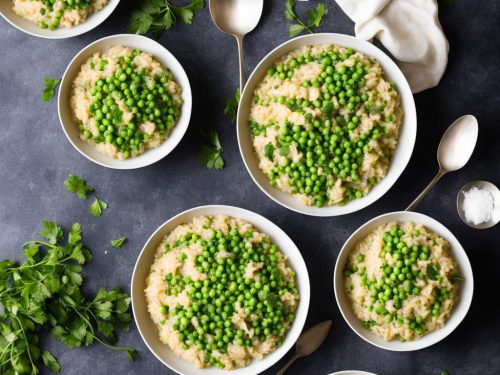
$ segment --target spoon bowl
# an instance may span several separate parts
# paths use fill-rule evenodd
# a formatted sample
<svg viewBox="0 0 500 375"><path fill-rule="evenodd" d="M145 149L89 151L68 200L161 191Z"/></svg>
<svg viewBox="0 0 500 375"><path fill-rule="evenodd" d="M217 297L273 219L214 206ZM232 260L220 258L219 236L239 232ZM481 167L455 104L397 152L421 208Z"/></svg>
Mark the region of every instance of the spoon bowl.
<svg viewBox="0 0 500 375"><path fill-rule="evenodd" d="M427 186L419 195L405 210L410 211L414 210L440 178L444 175L449 172L455 171L461 168L467 163L471 156L476 145L478 134L478 123L476 118L472 115L464 115L451 124L442 137L438 148L437 155L439 170L437 174Z"/></svg>
<svg viewBox="0 0 500 375"><path fill-rule="evenodd" d="M263 8L263 0L209 0L209 8L211 16L216 26L222 31L227 34L234 36L237 40L239 57L239 67L240 93L243 89L245 79L244 74L243 40L244 36L255 28L260 20Z"/></svg>
<svg viewBox="0 0 500 375"><path fill-rule="evenodd" d="M441 140L438 149L437 156L439 165L442 170L448 172L455 171L461 168L467 163L471 156L476 144L478 135L478 123L476 118L471 115L465 115L456 120L446 131Z"/></svg>
<svg viewBox="0 0 500 375"><path fill-rule="evenodd" d="M210 13L215 24L221 31L234 36L239 35L243 36L253 30L257 25L261 17L263 6L263 0L210 0L209 5Z"/></svg>

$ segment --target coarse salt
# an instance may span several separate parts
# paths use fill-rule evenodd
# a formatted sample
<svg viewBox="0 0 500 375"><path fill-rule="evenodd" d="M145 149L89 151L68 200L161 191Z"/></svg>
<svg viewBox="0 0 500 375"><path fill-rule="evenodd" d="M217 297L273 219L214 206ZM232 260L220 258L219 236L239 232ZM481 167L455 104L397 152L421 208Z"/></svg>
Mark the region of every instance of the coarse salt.
<svg viewBox="0 0 500 375"><path fill-rule="evenodd" d="M492 195L489 191L484 190L477 187L473 187L464 193L464 198L463 207L465 215L466 220L476 225L487 222L491 219L491 215L494 209L494 199Z"/></svg>

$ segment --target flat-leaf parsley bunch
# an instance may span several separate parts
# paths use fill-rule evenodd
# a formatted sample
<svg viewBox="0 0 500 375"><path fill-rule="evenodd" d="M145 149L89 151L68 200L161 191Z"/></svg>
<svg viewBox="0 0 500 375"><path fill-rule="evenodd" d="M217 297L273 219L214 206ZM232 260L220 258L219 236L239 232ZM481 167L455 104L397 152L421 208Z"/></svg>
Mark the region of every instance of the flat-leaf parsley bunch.
<svg viewBox="0 0 500 375"><path fill-rule="evenodd" d="M127 330L131 317L129 312L130 297L116 288L108 290L101 288L93 298L88 299L81 292L83 266L92 259L91 253L83 246L80 223L73 224L64 242L62 229L50 221L43 221L40 235L46 240L31 240L21 246L26 259L21 266L12 260L0 260L0 375L39 374L38 363L40 359L51 371L60 372L60 364L49 351L40 349L39 335L42 330L51 330L53 338L59 340L71 348L90 345L96 341L111 349L124 351L129 359L135 359L135 349L112 345L116 340L116 328Z"/></svg>

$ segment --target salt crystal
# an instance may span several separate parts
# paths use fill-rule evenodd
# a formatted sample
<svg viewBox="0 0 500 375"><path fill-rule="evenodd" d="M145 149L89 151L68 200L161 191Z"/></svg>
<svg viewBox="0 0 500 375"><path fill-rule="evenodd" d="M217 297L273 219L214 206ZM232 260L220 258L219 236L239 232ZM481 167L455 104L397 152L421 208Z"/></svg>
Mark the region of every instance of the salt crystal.
<svg viewBox="0 0 500 375"><path fill-rule="evenodd" d="M466 220L476 225L487 222L491 219L491 215L494 209L494 199L492 195L489 191L484 190L477 187L473 187L464 193L464 198L463 207L465 215Z"/></svg>

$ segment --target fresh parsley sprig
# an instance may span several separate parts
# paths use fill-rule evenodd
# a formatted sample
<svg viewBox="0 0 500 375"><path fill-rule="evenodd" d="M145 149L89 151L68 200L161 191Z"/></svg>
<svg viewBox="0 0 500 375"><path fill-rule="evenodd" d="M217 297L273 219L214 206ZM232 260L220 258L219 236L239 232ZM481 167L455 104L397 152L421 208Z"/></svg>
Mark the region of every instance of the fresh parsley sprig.
<svg viewBox="0 0 500 375"><path fill-rule="evenodd" d="M51 100L55 95L55 90L56 86L60 83L61 80L50 77L45 77L44 82L44 88L41 97L42 102L47 102Z"/></svg>
<svg viewBox="0 0 500 375"><path fill-rule="evenodd" d="M24 263L18 264L12 260L0 260L0 370L0 374L39 374L38 364L41 360L51 371L60 372L60 366L56 358L48 351L40 347L39 333L44 330L51 330L54 338L59 340L71 348L90 345L98 342L111 349L124 351L129 359L133 359L136 354L133 348L112 345L116 339L116 329L127 330L131 317L129 312L130 298L116 288L107 291L102 287L94 298L87 299L81 292L83 266L92 260L91 254L83 245L80 223L73 224L64 244L64 234L61 228L51 221L43 221L39 234L46 240L30 240L21 246L26 259Z"/></svg>
<svg viewBox="0 0 500 375"><path fill-rule="evenodd" d="M224 114L228 116L231 120L232 123L235 123L239 104L240 98L240 88L237 88L234 96L232 97L226 97L225 100L226 105L224 109Z"/></svg>
<svg viewBox="0 0 500 375"><path fill-rule="evenodd" d="M289 36L293 37L304 31L311 33L313 33L313 29L320 27L323 18L327 13L327 8L323 3L319 3L314 9L309 9L306 14L307 16L307 22L303 21L297 14L295 8L295 0L287 0L285 7L285 15L288 20L297 23L292 23L289 28Z"/></svg>
<svg viewBox="0 0 500 375"><path fill-rule="evenodd" d="M85 180L73 174L69 174L68 178L63 182L68 191L75 193L75 194L84 201L87 197L87 193L94 191L94 188L86 184Z"/></svg>
<svg viewBox="0 0 500 375"><path fill-rule="evenodd" d="M205 132L203 131L200 133L210 142L210 146L203 145L201 152L200 158L200 162L205 165L209 169L214 169L220 170L224 168L224 161L222 157L223 149L220 142L217 132L213 130L209 130Z"/></svg>
<svg viewBox="0 0 500 375"><path fill-rule="evenodd" d="M204 8L205 4L204 0L190 0L188 4L184 6L174 6L171 1L165 0L143 0L138 8L132 13L129 30L131 33L144 34L150 31L159 35L164 31L170 29L176 22L179 17L185 24L191 24L194 16L195 12Z"/></svg>

